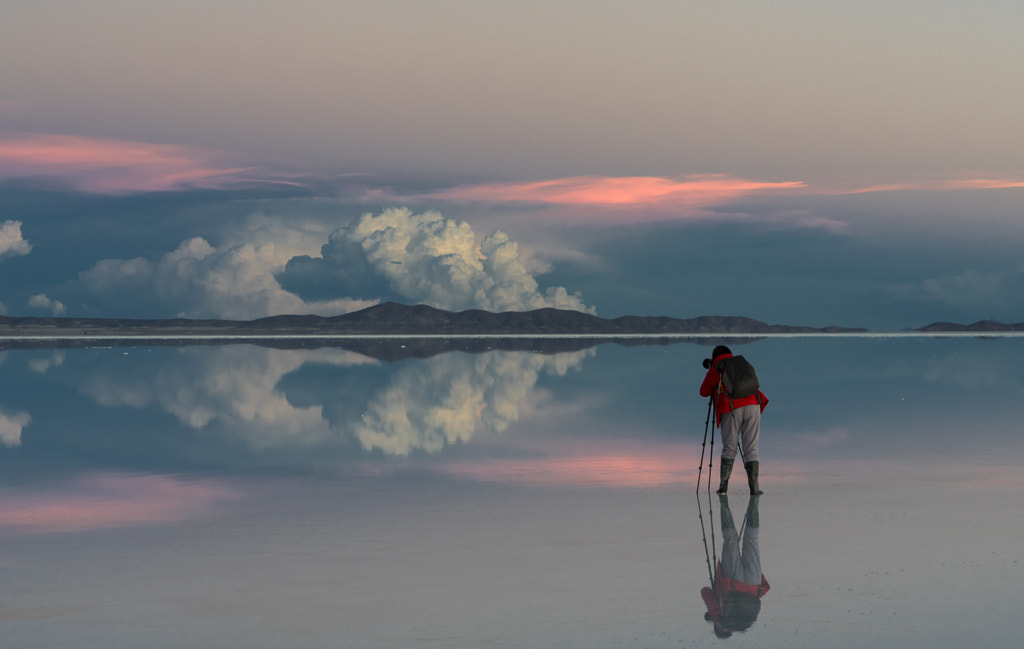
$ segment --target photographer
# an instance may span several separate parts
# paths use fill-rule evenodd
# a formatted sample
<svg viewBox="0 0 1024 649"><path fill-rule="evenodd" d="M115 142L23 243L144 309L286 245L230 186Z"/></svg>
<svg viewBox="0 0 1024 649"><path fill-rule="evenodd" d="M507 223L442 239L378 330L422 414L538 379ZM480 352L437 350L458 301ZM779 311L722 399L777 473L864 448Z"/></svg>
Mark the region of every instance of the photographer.
<svg viewBox="0 0 1024 649"><path fill-rule="evenodd" d="M731 386L724 385L723 376L724 369L734 357L730 349L722 344L714 348L711 359L704 359L704 367L708 370L700 389L700 396L713 398L717 424L720 428L723 447L721 453L719 494L727 493L729 480L738 449L742 454L751 495L763 494L759 487L759 466L758 443L761 414L769 401L759 389L756 374L748 363L742 363L753 376L753 388L750 394L743 396L730 395ZM735 357L738 361L744 357Z"/></svg>

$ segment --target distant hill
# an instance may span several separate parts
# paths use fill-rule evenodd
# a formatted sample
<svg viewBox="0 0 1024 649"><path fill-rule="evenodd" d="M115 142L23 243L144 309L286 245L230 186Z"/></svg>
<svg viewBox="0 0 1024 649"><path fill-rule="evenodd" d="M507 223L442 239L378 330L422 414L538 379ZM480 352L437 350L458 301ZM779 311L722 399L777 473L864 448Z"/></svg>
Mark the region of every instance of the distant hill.
<svg viewBox="0 0 1024 649"><path fill-rule="evenodd" d="M245 336L252 335L563 335L698 334L839 333L867 331L862 328L827 327L823 328L770 324L739 316L704 316L690 319L630 316L606 319L577 311L544 308L531 311L494 313L482 310L471 310L455 313L424 305L411 306L388 302L345 315L330 317L311 315L280 315L248 321L197 319L116 319L100 318L0 317L0 335L118 336L217 335Z"/></svg>
<svg viewBox="0 0 1024 649"><path fill-rule="evenodd" d="M983 320L968 325L946 322L936 322L917 329L915 331L924 332L1005 332L1024 331L1024 323L1010 324L1006 324L987 320Z"/></svg>

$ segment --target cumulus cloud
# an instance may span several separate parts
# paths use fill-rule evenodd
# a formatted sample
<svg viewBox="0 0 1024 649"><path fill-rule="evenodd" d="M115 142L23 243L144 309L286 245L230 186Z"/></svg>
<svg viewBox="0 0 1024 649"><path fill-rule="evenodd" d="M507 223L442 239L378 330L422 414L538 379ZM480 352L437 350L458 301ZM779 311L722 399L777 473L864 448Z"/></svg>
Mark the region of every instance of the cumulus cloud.
<svg viewBox="0 0 1024 649"><path fill-rule="evenodd" d="M405 208L392 208L375 215L369 213L332 233L321 249L321 257L300 256L290 260L280 279L282 284L298 292L315 288L322 294L327 291L370 299L390 298L415 302L455 311L476 308L498 312L553 307L594 313L594 309L585 305L578 293L570 294L564 287L552 287L543 291L520 256L517 244L499 230L484 238L478 247L474 232L468 223L447 219L435 211L416 214Z"/></svg>
<svg viewBox="0 0 1024 649"><path fill-rule="evenodd" d="M28 301L28 307L49 311L56 316L61 316L66 313L66 309L63 303L58 300L54 300L50 298L44 293L32 295Z"/></svg>
<svg viewBox="0 0 1024 649"><path fill-rule="evenodd" d="M7 220L0 224L0 260L11 257L27 255L32 250L32 246L28 241L23 238L21 230L22 222L14 220Z"/></svg>
<svg viewBox="0 0 1024 649"><path fill-rule="evenodd" d="M103 259L78 275L82 286L98 299L114 307L131 303L142 309L195 318L251 319L270 315L315 313L330 316L365 308L385 299L426 304L450 310L478 308L494 311L525 310L548 307L594 312L580 297L559 286L542 289L515 242L502 232L495 232L478 243L470 224L447 219L434 211L416 215L406 209L389 209L375 215L368 213L325 236L324 228L253 217L249 225L216 244L199 236L181 242L177 248L157 258Z"/></svg>
<svg viewBox="0 0 1024 649"><path fill-rule="evenodd" d="M0 409L0 443L8 447L19 446L21 443L21 437L23 429L31 422L31 416L26 412L8 412Z"/></svg>
<svg viewBox="0 0 1024 649"><path fill-rule="evenodd" d="M184 317L202 318L251 319L270 315L317 313L321 315L335 315L370 306L374 302L344 298L307 301L283 288L274 275L283 270L286 262L297 254L314 248L323 238L311 239L311 235L300 228L288 228L260 221L255 226L235 234L235 238L216 246L200 236L185 240L174 250L155 260L145 258L101 260L88 270L78 274L83 286L98 297L116 304L131 296L140 303Z"/></svg>

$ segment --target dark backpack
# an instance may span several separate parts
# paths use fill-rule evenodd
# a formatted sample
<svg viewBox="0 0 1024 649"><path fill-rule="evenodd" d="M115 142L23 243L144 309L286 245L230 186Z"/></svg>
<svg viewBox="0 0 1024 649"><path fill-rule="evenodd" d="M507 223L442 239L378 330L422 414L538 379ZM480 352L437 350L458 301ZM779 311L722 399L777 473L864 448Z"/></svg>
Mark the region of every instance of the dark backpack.
<svg viewBox="0 0 1024 649"><path fill-rule="evenodd" d="M758 378L755 369L742 355L724 359L715 365L721 377L721 384L724 391L732 399L739 399L756 394L760 387Z"/></svg>

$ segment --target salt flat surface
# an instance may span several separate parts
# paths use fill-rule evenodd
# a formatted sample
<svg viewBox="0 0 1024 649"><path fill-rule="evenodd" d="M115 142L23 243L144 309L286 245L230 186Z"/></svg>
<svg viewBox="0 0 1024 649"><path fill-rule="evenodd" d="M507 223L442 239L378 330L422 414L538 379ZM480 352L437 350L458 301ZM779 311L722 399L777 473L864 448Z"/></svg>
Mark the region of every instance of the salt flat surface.
<svg viewBox="0 0 1024 649"><path fill-rule="evenodd" d="M1015 410L1022 392L1020 342L1014 339L780 340L749 343L738 350L755 362L770 400L762 434L762 488L755 514L738 470L727 503L707 491L709 454L700 465L707 403L695 395L706 347L691 344L595 349L548 355L525 352L453 353L387 364L342 350L276 350L251 346L12 351L0 356L0 561L8 585L0 593L4 647L711 647L1015 646L1024 543L1022 505L1024 451ZM734 551L757 563L767 585L748 629L730 629L720 616L717 636L706 596L721 560Z"/></svg>

